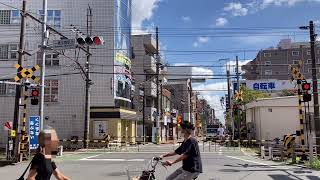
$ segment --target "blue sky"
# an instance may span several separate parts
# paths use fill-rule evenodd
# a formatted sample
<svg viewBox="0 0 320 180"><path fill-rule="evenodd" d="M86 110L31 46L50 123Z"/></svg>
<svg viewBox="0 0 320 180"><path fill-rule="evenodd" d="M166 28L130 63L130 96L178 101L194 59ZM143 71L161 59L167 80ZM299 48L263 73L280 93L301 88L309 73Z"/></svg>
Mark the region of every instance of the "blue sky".
<svg viewBox="0 0 320 180"><path fill-rule="evenodd" d="M236 54L243 63L255 57L257 50L277 45L278 41L281 39L290 37L293 41L303 41L308 39L308 33L298 29L299 26L308 24L309 20L313 20L319 23L320 17L320 0L243 0L239 1L223 0L133 0L133 23L134 29L151 29L155 26L159 26L161 46L167 62L171 64L182 63L186 63L194 65L206 65L223 66L225 62L219 62L219 59L229 58L234 61ZM208 102L216 109L218 118L223 119L223 109L219 102L219 98L225 94L224 92L214 92L202 92L202 96L210 101ZM226 84L225 80L209 80L204 84L198 84L193 87L198 89L226 89ZM220 75L226 72L222 67L213 67L206 70L197 67L197 71L209 72L212 71L214 75ZM214 53L203 53L198 51L216 51L219 50L242 50L238 52ZM264 28L264 30L248 30L248 28L259 28ZM196 51L192 53L180 52L172 52L170 51ZM177 37L182 34L186 35L182 37Z"/></svg>

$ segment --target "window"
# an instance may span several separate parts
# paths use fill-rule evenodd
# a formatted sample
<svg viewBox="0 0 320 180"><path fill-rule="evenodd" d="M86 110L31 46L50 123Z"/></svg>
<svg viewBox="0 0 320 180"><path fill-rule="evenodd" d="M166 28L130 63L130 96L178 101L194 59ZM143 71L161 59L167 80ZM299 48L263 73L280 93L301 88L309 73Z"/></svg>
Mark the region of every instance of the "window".
<svg viewBox="0 0 320 180"><path fill-rule="evenodd" d="M61 10L48 10L47 13L47 24L51 26L53 26L57 28L60 28L61 26ZM40 15L42 16L43 14L43 10L39 10Z"/></svg>
<svg viewBox="0 0 320 180"><path fill-rule="evenodd" d="M15 85L10 84L0 83L0 95L15 95Z"/></svg>
<svg viewBox="0 0 320 180"><path fill-rule="evenodd" d="M18 45L16 44L11 44L9 45L0 45L0 59L4 60L13 59L17 59L18 57Z"/></svg>
<svg viewBox="0 0 320 180"><path fill-rule="evenodd" d="M18 10L0 10L0 24L4 25L5 24L19 24L20 22L21 17L20 15L20 11Z"/></svg>
<svg viewBox="0 0 320 180"><path fill-rule="evenodd" d="M299 56L300 54L300 52L298 51L292 51L292 56Z"/></svg>
<svg viewBox="0 0 320 180"><path fill-rule="evenodd" d="M310 59L308 59L307 62L307 64L312 64L312 60Z"/></svg>
<svg viewBox="0 0 320 180"><path fill-rule="evenodd" d="M293 60L293 63L291 64L298 65L299 64L299 60Z"/></svg>
<svg viewBox="0 0 320 180"><path fill-rule="evenodd" d="M311 55L311 50L307 50L307 55Z"/></svg>
<svg viewBox="0 0 320 180"><path fill-rule="evenodd" d="M11 10L0 10L0 24L4 25L5 24L10 24Z"/></svg>
<svg viewBox="0 0 320 180"><path fill-rule="evenodd" d="M19 10L12 10L11 13L11 24L20 24L21 19L20 12Z"/></svg>
<svg viewBox="0 0 320 180"><path fill-rule="evenodd" d="M47 53L46 55L45 62L46 66L59 66L59 54L57 53ZM40 67L42 64L42 54L43 53L39 52L37 54L37 63Z"/></svg>
<svg viewBox="0 0 320 180"><path fill-rule="evenodd" d="M8 59L8 45L0 45L0 59Z"/></svg>
<svg viewBox="0 0 320 180"><path fill-rule="evenodd" d="M272 108L268 108L268 112L272 112Z"/></svg>
<svg viewBox="0 0 320 180"><path fill-rule="evenodd" d="M47 102L58 102L58 84L59 84L58 80L45 80L45 87L46 85L45 90L44 101Z"/></svg>
<svg viewBox="0 0 320 180"><path fill-rule="evenodd" d="M312 68L308 68L308 73L312 73Z"/></svg>
<svg viewBox="0 0 320 180"><path fill-rule="evenodd" d="M264 57L271 57L271 53L264 53Z"/></svg>
<svg viewBox="0 0 320 180"><path fill-rule="evenodd" d="M265 75L272 75L272 70L265 70Z"/></svg>
<svg viewBox="0 0 320 180"><path fill-rule="evenodd" d="M271 61L265 61L265 65L270 66L271 65Z"/></svg>

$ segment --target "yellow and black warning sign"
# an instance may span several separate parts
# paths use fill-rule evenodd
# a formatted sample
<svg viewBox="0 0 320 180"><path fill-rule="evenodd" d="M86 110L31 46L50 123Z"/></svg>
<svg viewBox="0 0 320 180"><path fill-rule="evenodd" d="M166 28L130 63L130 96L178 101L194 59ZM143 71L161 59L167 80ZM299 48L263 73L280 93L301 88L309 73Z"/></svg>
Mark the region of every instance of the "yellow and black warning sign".
<svg viewBox="0 0 320 180"><path fill-rule="evenodd" d="M20 64L16 64L15 67L18 71L17 75L15 77L15 81L17 82L24 78L28 79L32 79L33 81L38 82L40 79L32 74L34 73L34 72L40 69L40 66L37 65L29 69L23 68Z"/></svg>

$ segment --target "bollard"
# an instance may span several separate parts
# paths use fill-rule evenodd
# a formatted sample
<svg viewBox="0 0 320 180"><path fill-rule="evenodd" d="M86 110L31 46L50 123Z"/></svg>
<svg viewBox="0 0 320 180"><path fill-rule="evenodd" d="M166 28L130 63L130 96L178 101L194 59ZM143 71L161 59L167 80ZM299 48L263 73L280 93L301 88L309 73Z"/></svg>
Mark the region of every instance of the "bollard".
<svg viewBox="0 0 320 180"><path fill-rule="evenodd" d="M273 158L272 147L268 147L269 154L269 158L267 159L272 160L273 160Z"/></svg>
<svg viewBox="0 0 320 180"><path fill-rule="evenodd" d="M310 134L309 143L309 159L310 165L313 161L313 139L312 134Z"/></svg>
<svg viewBox="0 0 320 180"><path fill-rule="evenodd" d="M217 151L216 148L216 141L214 142L215 146L215 153Z"/></svg>
<svg viewBox="0 0 320 180"><path fill-rule="evenodd" d="M261 158L264 159L265 157L265 150L264 146L261 146Z"/></svg>
<svg viewBox="0 0 320 180"><path fill-rule="evenodd" d="M61 156L63 155L63 146L62 145L58 147L58 154L56 155Z"/></svg>
<svg viewBox="0 0 320 180"><path fill-rule="evenodd" d="M205 150L205 141L203 139L203 153Z"/></svg>

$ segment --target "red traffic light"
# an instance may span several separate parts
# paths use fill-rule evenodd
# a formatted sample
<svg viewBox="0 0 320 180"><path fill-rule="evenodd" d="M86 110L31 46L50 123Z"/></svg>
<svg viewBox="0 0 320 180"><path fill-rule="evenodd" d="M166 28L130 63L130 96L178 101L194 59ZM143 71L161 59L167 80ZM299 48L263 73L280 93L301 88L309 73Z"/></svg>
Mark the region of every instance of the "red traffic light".
<svg viewBox="0 0 320 180"><path fill-rule="evenodd" d="M34 97L38 97L39 95L39 91L37 90L32 90L31 94L33 98Z"/></svg>
<svg viewBox="0 0 320 180"><path fill-rule="evenodd" d="M93 41L95 45L102 45L104 42L103 37L99 36L95 36L94 38L93 36Z"/></svg>
<svg viewBox="0 0 320 180"><path fill-rule="evenodd" d="M311 84L309 83L303 83L302 85L302 89L306 91L309 91L311 88Z"/></svg>

